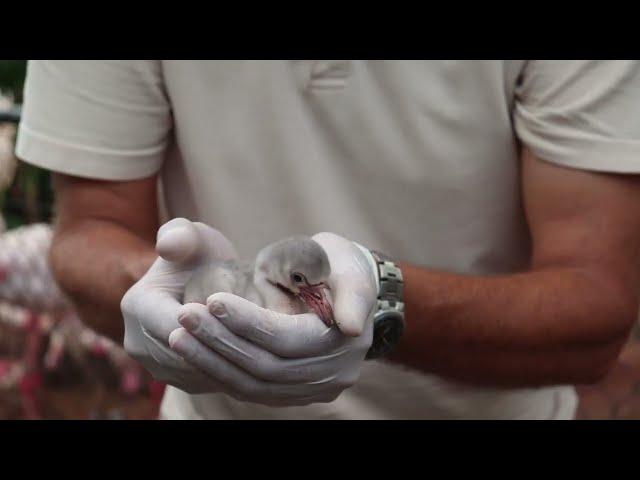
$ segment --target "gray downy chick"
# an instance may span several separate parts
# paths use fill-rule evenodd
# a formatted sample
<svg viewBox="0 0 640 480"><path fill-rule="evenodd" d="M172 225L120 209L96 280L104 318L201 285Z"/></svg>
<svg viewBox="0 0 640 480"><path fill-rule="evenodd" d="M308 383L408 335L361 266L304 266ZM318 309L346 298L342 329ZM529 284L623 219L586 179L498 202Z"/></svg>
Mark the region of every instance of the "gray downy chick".
<svg viewBox="0 0 640 480"><path fill-rule="evenodd" d="M254 264L244 265L228 261L210 262L196 270L186 285L183 303L197 303L206 304L207 297L218 292L228 292L242 297L260 306L283 313L294 314L309 312L316 313L327 326L334 324L331 294L327 282L331 271L328 258L323 248L311 238L304 236L295 236L278 241L267 246L258 253Z"/></svg>

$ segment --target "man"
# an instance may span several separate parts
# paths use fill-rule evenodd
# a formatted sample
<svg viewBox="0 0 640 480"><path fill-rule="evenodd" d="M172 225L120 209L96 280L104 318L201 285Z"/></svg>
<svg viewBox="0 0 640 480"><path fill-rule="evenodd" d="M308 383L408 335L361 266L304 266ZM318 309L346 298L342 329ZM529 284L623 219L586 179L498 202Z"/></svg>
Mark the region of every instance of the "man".
<svg viewBox="0 0 640 480"><path fill-rule="evenodd" d="M632 61L48 61L29 64L24 111L16 152L23 160L54 170L58 215L51 259L55 275L89 324L116 339L123 339L127 350L158 378L170 384L161 411L162 418L573 418L577 400L571 384L597 382L613 364L636 318L640 277L640 154L640 64ZM330 257L337 328L327 329L315 315L287 316L264 310L231 294L215 294L206 306L180 305L181 290L194 268L212 258L249 258L265 245L290 234L314 234ZM373 328L381 279L371 250L384 252L404 278L404 332L391 357L366 361L365 356L376 344ZM158 230L157 179L161 178L168 216L176 218Z"/></svg>

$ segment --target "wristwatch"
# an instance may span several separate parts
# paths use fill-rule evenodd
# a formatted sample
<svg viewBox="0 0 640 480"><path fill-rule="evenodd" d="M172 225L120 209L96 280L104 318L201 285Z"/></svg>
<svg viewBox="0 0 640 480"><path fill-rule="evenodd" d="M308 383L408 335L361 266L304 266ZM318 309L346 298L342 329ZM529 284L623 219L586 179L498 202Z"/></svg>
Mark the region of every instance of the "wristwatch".
<svg viewBox="0 0 640 480"><path fill-rule="evenodd" d="M404 314L403 291L403 279L401 269L387 256L379 252L359 246L375 264L374 269L378 283L378 291L377 302L373 316L373 327L374 331L372 344L366 355L365 360L371 360L380 358L391 352L400 340L405 327Z"/></svg>

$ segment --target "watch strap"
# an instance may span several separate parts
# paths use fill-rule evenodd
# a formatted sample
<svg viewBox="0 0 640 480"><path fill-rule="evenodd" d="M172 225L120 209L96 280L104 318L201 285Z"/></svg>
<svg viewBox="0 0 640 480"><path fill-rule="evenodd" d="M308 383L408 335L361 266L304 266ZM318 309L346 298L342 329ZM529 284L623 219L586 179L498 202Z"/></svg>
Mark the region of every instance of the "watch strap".
<svg viewBox="0 0 640 480"><path fill-rule="evenodd" d="M403 278L401 270L391 260L388 256L378 251L370 250L371 253L376 263L379 288L378 293L378 301L384 303L387 308L393 308L397 306L402 312L404 310L403 297Z"/></svg>
<svg viewBox="0 0 640 480"><path fill-rule="evenodd" d="M403 279L401 269L386 255L381 252L371 250L356 244L363 252L370 262L375 273L377 285L377 302L374 312L374 337L370 348L364 359L371 360L379 358L390 352L401 337L404 327Z"/></svg>

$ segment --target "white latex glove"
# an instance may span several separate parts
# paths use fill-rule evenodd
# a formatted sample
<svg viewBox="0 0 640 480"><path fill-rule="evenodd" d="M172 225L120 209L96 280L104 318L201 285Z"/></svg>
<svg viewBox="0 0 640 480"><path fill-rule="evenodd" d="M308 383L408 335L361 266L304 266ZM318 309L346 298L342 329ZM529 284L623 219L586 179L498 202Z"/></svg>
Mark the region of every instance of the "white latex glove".
<svg viewBox="0 0 640 480"><path fill-rule="evenodd" d="M187 363L168 347L169 334L179 326L177 321L185 285L195 268L211 259L230 260L237 256L231 243L218 231L206 225L181 218L176 218L166 223L158 230L156 247L159 257L144 276L126 292L121 302L121 308L125 324L124 346L127 353L143 365L157 380L177 387L189 393L221 392L219 383Z"/></svg>
<svg viewBox="0 0 640 480"><path fill-rule="evenodd" d="M171 348L192 364L222 385L226 393L240 400L275 406L304 405L317 402L329 402L357 381L361 367L373 337L372 315L377 295L377 281L372 267L365 255L353 242L331 233L321 233L312 237L326 250L331 266L331 275L328 281L334 301L333 310L336 323L340 330L326 327L316 314L287 315L262 308L240 297L227 293L216 293L209 297L207 306L187 303L180 311L179 323L185 328L177 328L169 337Z"/></svg>

